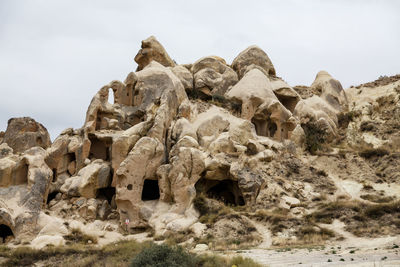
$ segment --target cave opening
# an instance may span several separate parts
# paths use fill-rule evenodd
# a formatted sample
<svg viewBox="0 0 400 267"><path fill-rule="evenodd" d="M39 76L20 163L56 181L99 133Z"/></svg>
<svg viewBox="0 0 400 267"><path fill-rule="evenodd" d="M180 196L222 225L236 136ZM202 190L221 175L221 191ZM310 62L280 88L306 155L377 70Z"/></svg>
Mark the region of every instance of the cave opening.
<svg viewBox="0 0 400 267"><path fill-rule="evenodd" d="M269 138L270 137L274 137L277 130L277 126L274 122L270 122L268 125Z"/></svg>
<svg viewBox="0 0 400 267"><path fill-rule="evenodd" d="M97 190L96 198L99 199L103 199L107 200L108 203L111 204L113 198L116 192L115 187L104 187L106 188L101 188Z"/></svg>
<svg viewBox="0 0 400 267"><path fill-rule="evenodd" d="M12 178L13 183L11 184L15 185L26 184L28 181L28 171L29 167L25 160L21 161L20 161L15 168L12 176L13 180Z"/></svg>
<svg viewBox="0 0 400 267"><path fill-rule="evenodd" d="M267 124L266 120L259 119L253 118L252 117L251 121L254 125L256 130L256 134L259 136L268 136L267 129Z"/></svg>
<svg viewBox="0 0 400 267"><path fill-rule="evenodd" d="M111 140L103 139L99 139L95 136L93 135L89 135L89 139L91 143L90 149L89 158L94 159L101 159L106 161L110 161L111 149Z"/></svg>
<svg viewBox="0 0 400 267"><path fill-rule="evenodd" d="M195 186L197 192L204 192L208 197L224 202L226 205L243 206L245 205L245 202L238 185L237 181L229 180L230 179L222 180L216 180L200 179Z"/></svg>
<svg viewBox="0 0 400 267"><path fill-rule="evenodd" d="M142 200L145 201L152 200L156 200L160 198L160 194L159 189L158 180L154 180L146 179L144 181L142 193Z"/></svg>
<svg viewBox="0 0 400 267"><path fill-rule="evenodd" d="M52 171L53 172L52 177L52 182L56 182L57 178L57 169L55 168L53 168Z"/></svg>
<svg viewBox="0 0 400 267"><path fill-rule="evenodd" d="M293 113L294 110L298 102L298 98L290 96L281 95L279 94L275 94L280 102L281 102L283 106Z"/></svg>
<svg viewBox="0 0 400 267"><path fill-rule="evenodd" d="M9 239L14 237L14 235L10 227L4 224L0 224L0 238L2 242L2 243L6 243Z"/></svg>
<svg viewBox="0 0 400 267"><path fill-rule="evenodd" d="M55 198L59 192L55 191L50 193L49 192L47 199L47 204L49 204L51 200L55 199Z"/></svg>

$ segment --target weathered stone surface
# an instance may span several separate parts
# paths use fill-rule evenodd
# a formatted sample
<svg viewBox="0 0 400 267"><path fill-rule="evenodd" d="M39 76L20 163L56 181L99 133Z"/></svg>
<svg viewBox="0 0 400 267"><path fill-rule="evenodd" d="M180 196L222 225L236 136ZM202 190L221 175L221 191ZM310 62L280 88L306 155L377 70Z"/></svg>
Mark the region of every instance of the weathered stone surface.
<svg viewBox="0 0 400 267"><path fill-rule="evenodd" d="M171 69L177 78L178 77L184 87L186 91L190 91L193 89L194 83L193 76L191 72L188 69L181 65L179 65L172 68Z"/></svg>
<svg viewBox="0 0 400 267"><path fill-rule="evenodd" d="M311 86L311 89L319 96L335 109L339 112L343 112L348 110L348 102L346 94L342 87L341 83L337 80L332 77L328 72L324 71L320 71L317 75L314 81Z"/></svg>
<svg viewBox="0 0 400 267"><path fill-rule="evenodd" d="M135 61L138 65L137 71L141 70L149 64L153 60L158 62L164 66L169 67L173 67L177 64L173 61L167 53L164 48L157 40L153 35L145 40L142 41L141 49L135 57Z"/></svg>
<svg viewBox="0 0 400 267"><path fill-rule="evenodd" d="M281 78L275 77L275 69L265 52L253 45L237 56L230 67L222 58L215 56L202 58L193 64L176 65L153 36L143 41L142 48L135 59L139 64L138 71L129 73L123 82L114 80L99 89L89 105L83 127L78 129L66 128L51 145L47 132L43 126L28 118L11 119L6 133L0 132L0 225L7 233L2 235L6 242L24 243L29 241L33 247L41 248L47 245L61 245L66 242L62 237L75 228L98 237L100 245L123 238L122 233L132 233L153 228L156 236L191 230L198 239L210 234L221 240L246 242L253 239L255 245L259 240L258 228L263 231L274 226L269 213L277 207L288 209L288 213L279 220L279 232L271 231L273 242L286 236L293 241L297 232L301 231L303 216L323 205L306 206L319 200L321 204L343 197L343 193L358 200L367 191L389 188L393 195L396 187L388 184L398 181L397 154L391 153L400 147L398 130L400 109L400 80L384 85L377 90L369 87L351 88L345 93L339 82L325 72L319 72L311 87L291 87ZM362 159L358 150L342 153L346 143L354 147L376 148L383 156ZM303 150L313 142L320 142L312 133L325 131L323 153L312 155ZM229 207L247 205L245 213ZM339 188L340 179L347 179L343 188ZM362 185L369 183L377 188L370 189ZM112 104L109 100L109 93L115 97ZM353 110L347 114L349 103ZM312 121L314 129L307 128ZM257 224L251 222L256 216Z"/></svg>
<svg viewBox="0 0 400 267"><path fill-rule="evenodd" d="M232 86L238 82L237 74L228 66L227 66L224 60L218 57L212 56L208 56L200 59L194 63L191 70L194 76L194 87L198 94L202 95L209 98L214 95L223 96L228 89Z"/></svg>
<svg viewBox="0 0 400 267"><path fill-rule="evenodd" d="M259 69L253 69L248 72L245 75L231 90L226 93L226 96L233 101L241 104L241 117L244 119L249 120L254 124L258 135L272 137L277 140L281 141L290 137L291 131L293 131L296 125L296 121L289 110L285 108L274 94L270 80Z"/></svg>
<svg viewBox="0 0 400 267"><path fill-rule="evenodd" d="M63 185L60 189L63 193L67 194L70 196L82 196L86 198L95 198L99 189L108 187L111 185L111 181L110 164L100 159L97 159L85 167L80 170L77 175L66 179Z"/></svg>
<svg viewBox="0 0 400 267"><path fill-rule="evenodd" d="M252 69L256 68L264 72L265 75L269 76L275 76L275 70L273 65L267 54L261 49L257 46L250 46L239 54L232 62L232 67L237 73L240 80L244 76L246 72L250 71Z"/></svg>
<svg viewBox="0 0 400 267"><path fill-rule="evenodd" d="M13 118L8 121L8 125L6 130L4 134L3 142L6 143L13 149L14 153L20 153L32 147L38 146L45 149L51 145L51 142L49 134L44 126L33 119L28 117L24 117L20 118Z"/></svg>

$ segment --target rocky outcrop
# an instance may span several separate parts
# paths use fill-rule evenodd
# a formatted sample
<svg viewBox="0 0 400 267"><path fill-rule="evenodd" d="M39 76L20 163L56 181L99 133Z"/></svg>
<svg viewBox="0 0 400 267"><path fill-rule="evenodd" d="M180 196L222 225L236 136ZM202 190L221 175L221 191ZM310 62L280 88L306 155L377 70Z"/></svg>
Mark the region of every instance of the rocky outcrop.
<svg viewBox="0 0 400 267"><path fill-rule="evenodd" d="M3 143L7 143L11 147L15 153L21 153L30 148L37 146L41 147L45 149L49 147L51 143L49 134L44 126L33 119L28 117L24 117L20 118L13 118L8 121L8 125L3 138Z"/></svg>
<svg viewBox="0 0 400 267"><path fill-rule="evenodd" d="M250 224L246 236L258 240L259 236L256 226L250 222L252 215L269 222L270 214L249 213L244 215L218 213L223 205L265 209L279 207L293 215L293 227L300 225L296 218L306 213L304 205L324 196L338 198L335 183L330 180L331 173L317 170L313 161L317 156L311 156L302 146L315 140L309 137L310 125L324 131L327 143L340 137L353 147L365 144L372 148L397 147L396 119L388 116L398 112L398 88L391 84L376 92L363 87L350 89L345 92L339 82L323 71L319 72L311 86L293 87L276 75L274 66L266 53L254 45L239 54L230 65L218 56L204 57L192 64L177 65L153 36L142 42L142 47L135 58L138 65L137 71L129 73L124 81L112 80L96 92L88 107L84 124L80 129L67 128L51 143L47 132L42 125L29 118L11 119L5 133L0 136L0 226L7 233L6 239L31 240L38 248L50 244L65 244L63 236L70 231L62 222L82 228L93 227L112 235L142 231L153 227L156 235L191 230L198 238L212 233L221 238ZM219 219L213 230L205 223L199 223L199 216L204 214L197 202L203 197L219 204L217 211L210 213L210 218ZM389 133L381 128L379 121L389 122L394 125ZM346 123L350 115L358 118ZM336 146L328 152L339 150ZM111 94L115 100L110 104Z"/></svg>
<svg viewBox="0 0 400 267"><path fill-rule="evenodd" d="M270 81L266 75L258 69L252 69L245 74L244 77L225 95L232 101L237 102L241 104L241 117L252 122L255 126L257 135L271 137L277 140L281 141L290 137L291 132L296 128L296 121L289 110L285 108L275 95Z"/></svg>
<svg viewBox="0 0 400 267"><path fill-rule="evenodd" d="M252 69L256 68L263 72L267 76L275 76L276 74L275 69L271 61L266 53L261 49L257 46L252 45L243 51L234 59L232 63L232 67L237 73L240 79L244 76L246 72L250 71Z"/></svg>
<svg viewBox="0 0 400 267"><path fill-rule="evenodd" d="M138 53L135 57L135 62L138 64L137 71L144 69L151 61L155 61L161 64L166 67L173 67L177 64L173 61L167 53L164 48L157 40L153 35L142 42L141 48Z"/></svg>
<svg viewBox="0 0 400 267"><path fill-rule="evenodd" d="M206 98L210 98L214 95L223 96L227 90L235 84L238 80L236 73L229 67L223 59L215 56L210 56L202 58L193 64L191 70L194 76L194 89L202 96Z"/></svg>

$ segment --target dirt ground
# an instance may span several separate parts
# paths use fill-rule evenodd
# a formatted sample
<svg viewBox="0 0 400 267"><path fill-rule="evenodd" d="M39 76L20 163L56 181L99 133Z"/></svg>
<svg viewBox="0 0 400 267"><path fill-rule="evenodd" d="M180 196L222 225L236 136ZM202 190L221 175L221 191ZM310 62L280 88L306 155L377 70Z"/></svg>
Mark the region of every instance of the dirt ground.
<svg viewBox="0 0 400 267"><path fill-rule="evenodd" d="M293 248L271 249L259 248L247 250L224 252L225 255L240 255L251 258L259 263L269 267L304 266L360 266L364 267L391 266L400 266L400 247L396 244L400 244L400 237L383 237L374 239L352 238L339 242L328 244L324 246L304 248Z"/></svg>

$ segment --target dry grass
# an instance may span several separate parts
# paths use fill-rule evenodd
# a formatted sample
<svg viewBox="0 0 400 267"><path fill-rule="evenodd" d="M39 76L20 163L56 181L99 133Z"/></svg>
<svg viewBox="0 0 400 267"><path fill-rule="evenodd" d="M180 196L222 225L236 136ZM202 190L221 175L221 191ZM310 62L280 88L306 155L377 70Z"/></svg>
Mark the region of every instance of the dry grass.
<svg viewBox="0 0 400 267"><path fill-rule="evenodd" d="M326 203L320 206L318 210L306 217L311 223L332 223L334 219L338 219L342 221L346 224L345 230L349 231L357 236L375 237L388 234L400 234L400 201L393 201L385 203L363 203L356 201L335 201L337 202Z"/></svg>
<svg viewBox="0 0 400 267"><path fill-rule="evenodd" d="M361 195L360 198L376 203L386 203L390 202L394 200L394 197L388 196L382 196L374 194L363 194L365 195Z"/></svg>
<svg viewBox="0 0 400 267"><path fill-rule="evenodd" d="M38 250L27 247L21 247L14 249L10 249L4 246L0 246L0 256L7 259L1 266L36 266L40 261L40 266L60 266L89 267L111 266L114 267L128 267L134 258L142 252L146 251L152 247L157 246L150 242L140 243L133 241L121 241L123 242L113 243L100 248L80 244L76 244L68 246L58 247L48 247ZM180 251L180 253L190 256L196 264L190 266L197 267L217 266L226 267L230 267L234 265L241 267L259 267L260 265L251 260L240 257L236 257L232 259L228 259L217 255L205 255L199 256L187 253L184 249L169 246L172 250ZM147 253L142 253L142 258ZM149 258L150 262L153 259Z"/></svg>
<svg viewBox="0 0 400 267"><path fill-rule="evenodd" d="M367 159L373 158L380 157L390 154L390 153L387 149L383 148L366 148L362 150L359 153L360 156Z"/></svg>
<svg viewBox="0 0 400 267"><path fill-rule="evenodd" d="M73 228L69 234L64 236L64 239L67 240L67 243L71 243L90 244L97 244L98 240L97 241L97 237L83 233L80 229L76 228Z"/></svg>

